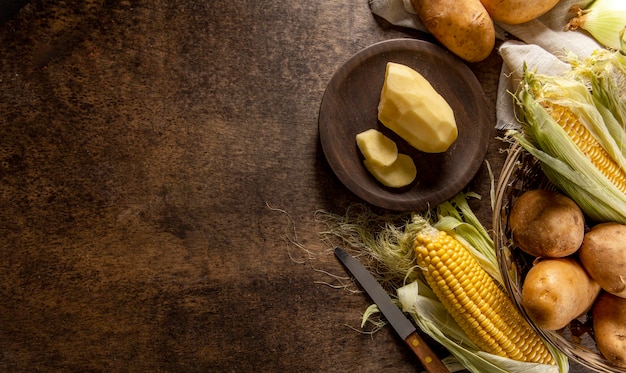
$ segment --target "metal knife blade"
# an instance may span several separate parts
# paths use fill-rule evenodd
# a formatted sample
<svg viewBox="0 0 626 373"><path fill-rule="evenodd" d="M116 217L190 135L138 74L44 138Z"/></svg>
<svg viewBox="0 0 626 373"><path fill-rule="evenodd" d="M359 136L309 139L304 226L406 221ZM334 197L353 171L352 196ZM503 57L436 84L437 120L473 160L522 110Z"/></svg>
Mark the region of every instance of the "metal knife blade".
<svg viewBox="0 0 626 373"><path fill-rule="evenodd" d="M371 298L376 304L384 316L398 334L412 350L418 358L423 367L429 372L436 373L449 373L449 371L437 356L430 348L418 333L416 327L392 301L387 293L369 271L357 260L339 247L336 247L333 252L346 268L355 278Z"/></svg>

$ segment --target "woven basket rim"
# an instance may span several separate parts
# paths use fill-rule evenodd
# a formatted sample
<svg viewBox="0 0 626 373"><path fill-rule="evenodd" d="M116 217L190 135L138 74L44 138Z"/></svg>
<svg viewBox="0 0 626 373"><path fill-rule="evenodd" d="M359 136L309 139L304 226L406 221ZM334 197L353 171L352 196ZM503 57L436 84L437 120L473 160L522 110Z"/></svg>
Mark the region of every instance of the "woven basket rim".
<svg viewBox="0 0 626 373"><path fill-rule="evenodd" d="M589 347L576 343L570 338L566 337L563 331L551 331L537 327L528 316L521 305L521 280L523 276L520 268L521 264L516 262L513 258L513 253L516 248L512 241L507 221L508 211L513 200L520 195L523 191L538 187L554 189L542 172L538 161L518 144L513 142L507 150L508 154L503 165L496 187L492 224L497 257L505 286L518 310L536 331L552 346L580 365L599 372L626 372L626 368L617 367L610 363L595 347Z"/></svg>

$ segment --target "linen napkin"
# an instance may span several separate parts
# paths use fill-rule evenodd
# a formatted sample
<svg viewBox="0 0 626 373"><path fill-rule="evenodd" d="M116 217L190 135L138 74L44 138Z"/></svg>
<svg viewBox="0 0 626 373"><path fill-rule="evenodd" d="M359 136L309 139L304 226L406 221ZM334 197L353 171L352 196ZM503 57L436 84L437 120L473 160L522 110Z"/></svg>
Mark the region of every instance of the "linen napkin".
<svg viewBox="0 0 626 373"><path fill-rule="evenodd" d="M592 51L602 47L591 37L582 31L563 31L566 25L573 15L569 10L575 5L585 8L594 0L561 0L554 8L544 15L532 21L518 25L511 25L495 22L496 32L496 37L503 41L498 50L503 60L500 76L496 106L497 129L517 128L519 124L515 118L512 97L509 92L513 92L520 80L524 63L530 69L543 74L557 75L569 69L569 65L561 61L566 52L573 53L582 58L589 56ZM416 29L427 32L413 8L410 0L368 0L372 13L383 18L393 25Z"/></svg>

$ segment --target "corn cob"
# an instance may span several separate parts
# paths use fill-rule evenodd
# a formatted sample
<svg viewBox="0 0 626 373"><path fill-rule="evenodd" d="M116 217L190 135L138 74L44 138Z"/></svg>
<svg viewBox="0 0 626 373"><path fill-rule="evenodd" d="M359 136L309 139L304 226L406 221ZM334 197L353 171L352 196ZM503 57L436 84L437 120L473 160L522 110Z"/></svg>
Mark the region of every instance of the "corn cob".
<svg viewBox="0 0 626 373"><path fill-rule="evenodd" d="M417 234L414 248L418 265L422 269L427 282L444 306L467 335L479 348L486 352L520 361L548 364L555 364L555 360L543 341L516 309L511 300L502 289L482 268L465 246L444 231L433 230L423 230Z"/></svg>
<svg viewBox="0 0 626 373"><path fill-rule="evenodd" d="M525 70L524 77L516 97L523 121L522 132L510 131L509 135L521 146L540 161L543 172L552 184L575 201L590 219L597 222L612 221L626 223L626 133L609 110L594 99L588 90L588 86L580 80L566 77L541 75ZM584 145L590 142L595 143L590 148Z"/></svg>
<svg viewBox="0 0 626 373"><path fill-rule="evenodd" d="M585 155L589 158L596 168L614 184L621 192L626 193L626 171L620 167L609 155L599 142L591 133L577 118L569 108L547 101L543 101L542 106L555 121L565 130L568 135Z"/></svg>

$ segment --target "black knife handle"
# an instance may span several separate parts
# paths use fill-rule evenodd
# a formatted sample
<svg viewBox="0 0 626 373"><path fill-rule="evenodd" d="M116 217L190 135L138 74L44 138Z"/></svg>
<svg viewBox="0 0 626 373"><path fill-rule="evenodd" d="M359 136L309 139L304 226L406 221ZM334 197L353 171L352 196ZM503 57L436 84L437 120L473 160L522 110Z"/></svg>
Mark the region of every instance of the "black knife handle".
<svg viewBox="0 0 626 373"><path fill-rule="evenodd" d="M415 332L408 336L405 340L406 343L416 355L426 371L432 373L451 373L448 369L422 338Z"/></svg>

